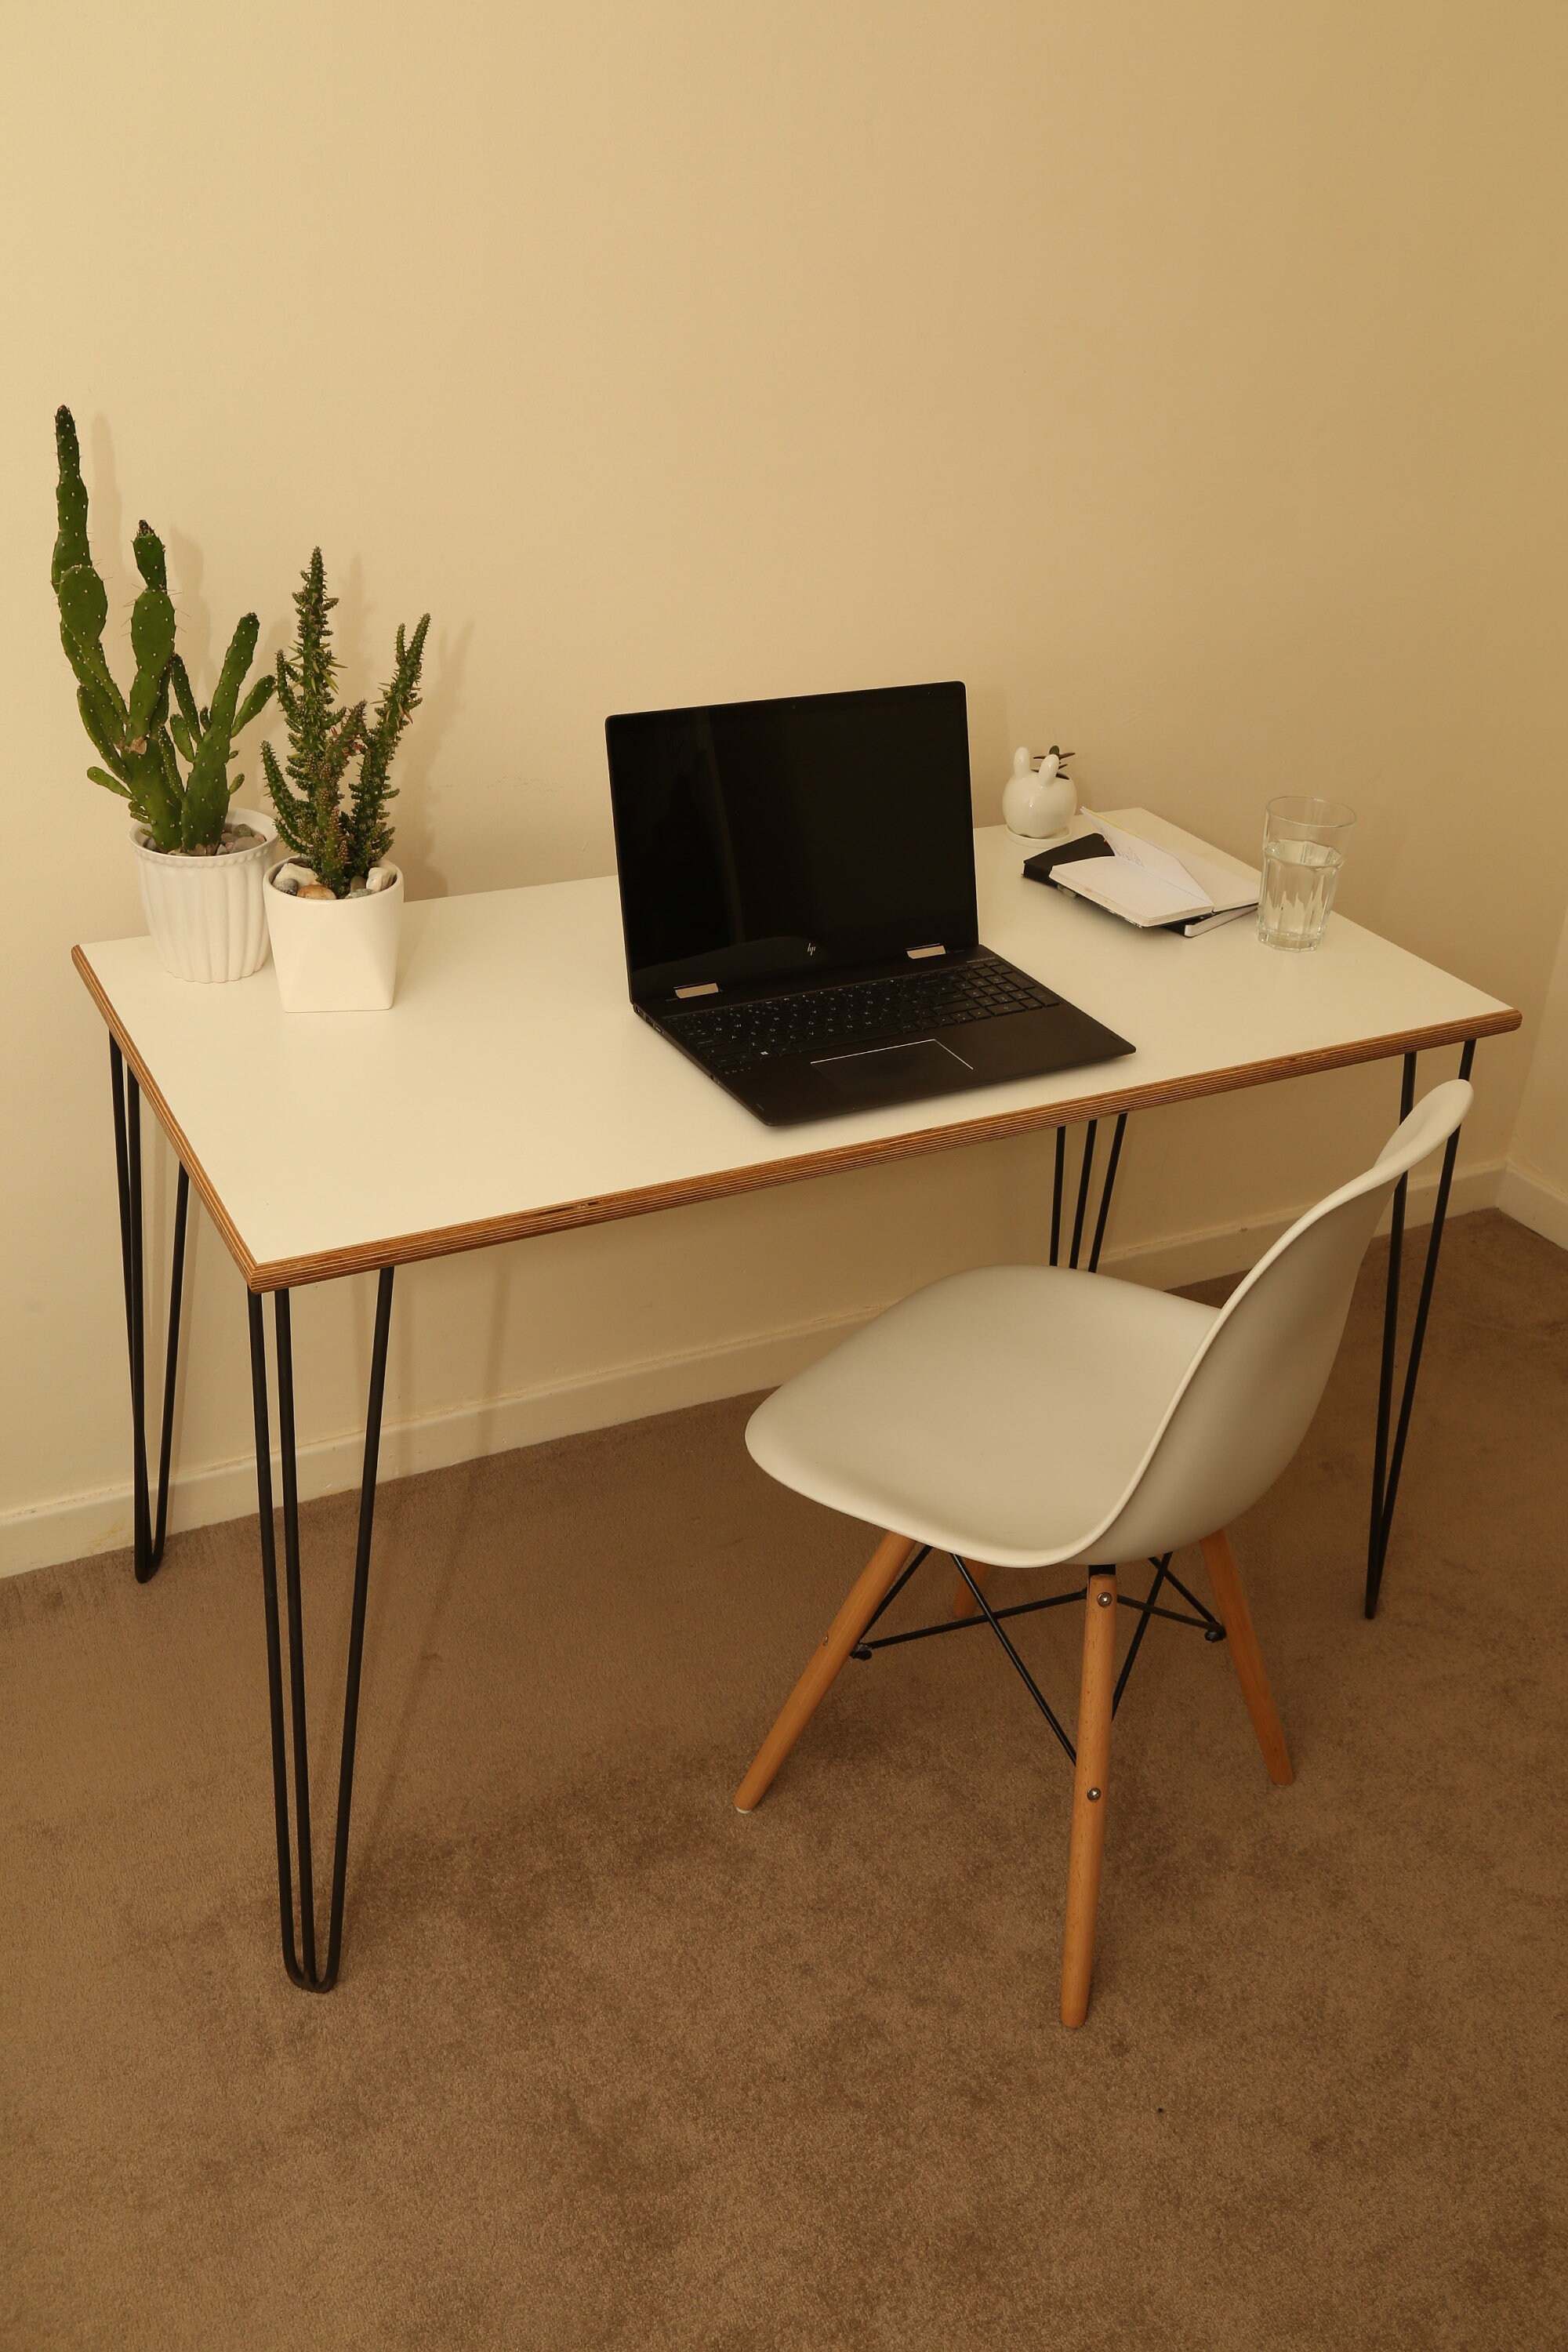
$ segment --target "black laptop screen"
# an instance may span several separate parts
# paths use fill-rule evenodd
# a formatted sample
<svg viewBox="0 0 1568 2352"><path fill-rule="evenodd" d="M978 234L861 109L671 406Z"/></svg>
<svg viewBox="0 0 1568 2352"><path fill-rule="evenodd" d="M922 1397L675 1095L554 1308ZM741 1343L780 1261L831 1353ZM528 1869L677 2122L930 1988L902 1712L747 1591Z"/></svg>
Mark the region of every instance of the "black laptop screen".
<svg viewBox="0 0 1568 2352"><path fill-rule="evenodd" d="M724 984L757 981L894 955L918 945L973 946L977 936L965 692L956 682L611 717L606 730L618 868L631 991L639 999L710 980Z"/></svg>

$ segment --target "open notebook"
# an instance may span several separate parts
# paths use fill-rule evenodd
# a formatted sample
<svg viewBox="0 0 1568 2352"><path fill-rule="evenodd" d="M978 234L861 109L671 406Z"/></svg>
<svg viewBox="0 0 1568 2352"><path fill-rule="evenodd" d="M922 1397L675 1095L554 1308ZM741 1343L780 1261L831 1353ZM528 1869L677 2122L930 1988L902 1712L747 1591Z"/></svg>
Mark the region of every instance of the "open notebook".
<svg viewBox="0 0 1568 2352"><path fill-rule="evenodd" d="M1069 842L1026 861L1025 873L1100 906L1139 929L1178 928L1194 937L1257 907L1260 888L1258 872L1200 845L1142 811L1118 812L1127 824L1085 810L1082 833ZM1159 841L1160 832L1180 842L1180 851Z"/></svg>

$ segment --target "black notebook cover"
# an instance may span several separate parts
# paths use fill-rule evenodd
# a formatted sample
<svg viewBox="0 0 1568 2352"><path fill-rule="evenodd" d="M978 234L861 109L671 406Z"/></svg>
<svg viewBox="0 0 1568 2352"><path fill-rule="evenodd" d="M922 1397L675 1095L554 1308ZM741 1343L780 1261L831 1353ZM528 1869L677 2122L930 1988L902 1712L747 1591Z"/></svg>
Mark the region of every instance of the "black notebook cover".
<svg viewBox="0 0 1568 2352"><path fill-rule="evenodd" d="M1086 859L1111 856L1114 853L1102 834L1091 833L1072 839L1058 846L1046 849L1026 860L1022 869L1025 876L1041 883L1050 883L1056 866Z"/></svg>

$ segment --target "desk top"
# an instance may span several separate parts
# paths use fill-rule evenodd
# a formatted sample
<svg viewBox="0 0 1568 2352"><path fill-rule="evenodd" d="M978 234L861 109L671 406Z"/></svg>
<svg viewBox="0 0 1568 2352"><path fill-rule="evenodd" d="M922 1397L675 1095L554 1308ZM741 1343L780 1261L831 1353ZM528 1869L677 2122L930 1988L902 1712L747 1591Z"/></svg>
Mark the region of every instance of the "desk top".
<svg viewBox="0 0 1568 2352"><path fill-rule="evenodd" d="M397 998L388 1013L285 1014L269 963L244 982L202 987L165 974L150 937L76 948L74 961L252 1290L265 1291L1209 1093L1512 1029L1519 1013L1337 915L1316 953L1283 954L1262 947L1247 917L1196 939L1132 929L1107 913L1023 878L1019 845L1000 826L975 835L981 940L1137 1045L1135 1055L1086 1068L784 1129L764 1127L638 1018L628 1003L615 877L417 902L405 907ZM1114 814L1173 847L1204 845L1139 810Z"/></svg>

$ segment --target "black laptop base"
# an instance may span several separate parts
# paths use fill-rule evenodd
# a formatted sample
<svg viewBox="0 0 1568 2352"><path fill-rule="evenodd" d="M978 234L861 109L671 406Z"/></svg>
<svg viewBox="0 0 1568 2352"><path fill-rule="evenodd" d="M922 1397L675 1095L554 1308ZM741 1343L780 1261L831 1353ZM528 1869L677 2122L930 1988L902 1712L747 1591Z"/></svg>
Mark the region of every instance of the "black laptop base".
<svg viewBox="0 0 1568 2352"><path fill-rule="evenodd" d="M862 999L880 984L876 981L843 982L822 990L764 991L723 1005L637 1004L642 1016L758 1118L770 1126L786 1126L988 1087L1120 1057L1134 1050L1130 1043L982 948L954 961L947 974L931 973L932 1011L940 1012L947 982L956 989L967 978L970 1017L878 1026L875 1012L856 1006L848 1021L825 999ZM829 1033L812 1044L795 1042L815 1003L841 1015L820 1025ZM989 1002L1017 1007L976 1018L973 1006ZM736 1025L763 1041L749 1045Z"/></svg>

